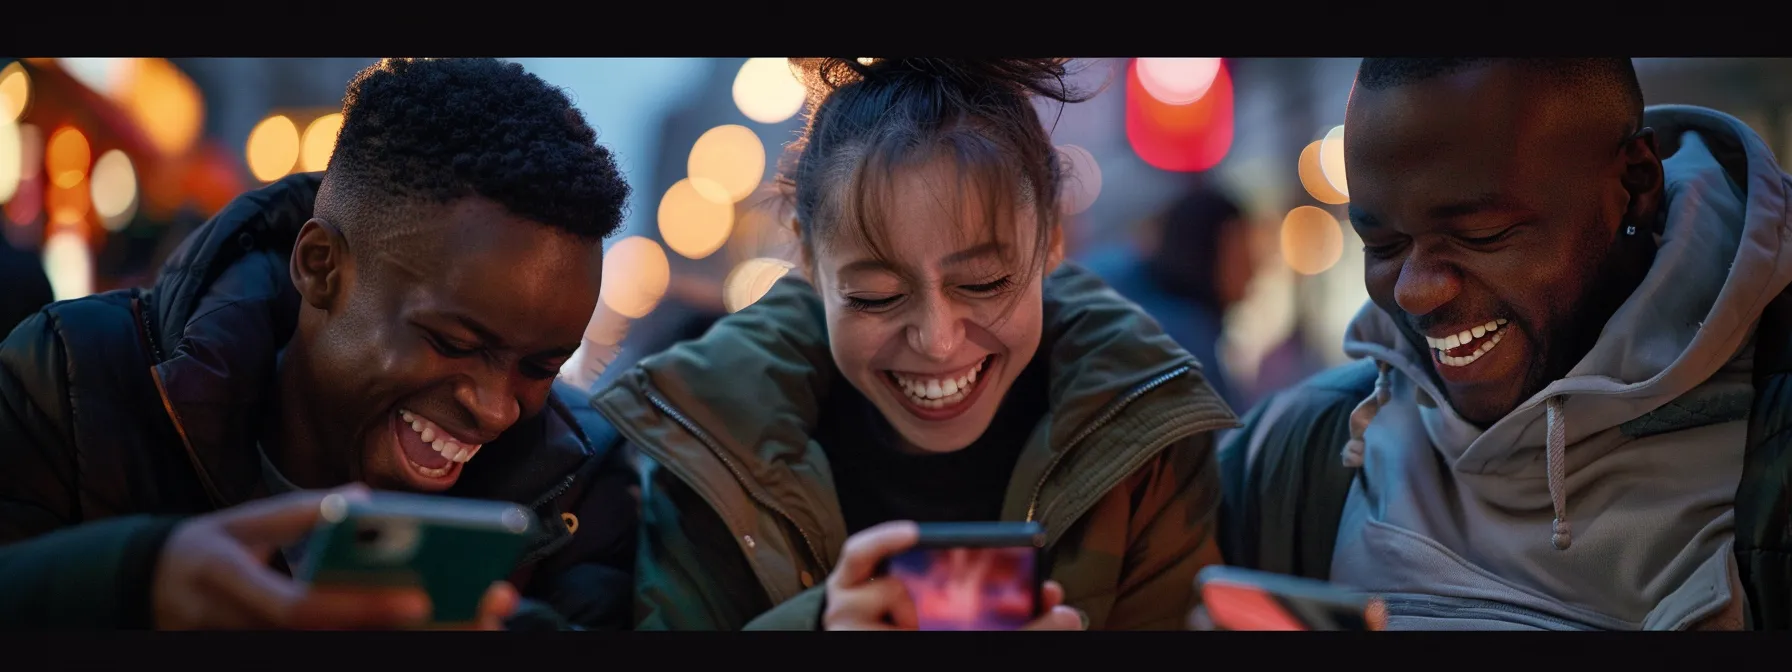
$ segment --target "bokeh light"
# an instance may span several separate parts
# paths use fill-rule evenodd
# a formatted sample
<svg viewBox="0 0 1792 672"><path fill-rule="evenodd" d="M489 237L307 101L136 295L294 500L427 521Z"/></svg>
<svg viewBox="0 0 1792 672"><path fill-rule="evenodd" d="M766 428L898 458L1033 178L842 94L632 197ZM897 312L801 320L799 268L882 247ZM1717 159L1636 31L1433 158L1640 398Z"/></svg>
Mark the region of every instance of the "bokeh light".
<svg viewBox="0 0 1792 672"><path fill-rule="evenodd" d="M794 268L794 264L784 260L763 257L748 260L735 267L728 275L724 282L723 293L724 306L729 313L736 312L758 301L773 287L776 282Z"/></svg>
<svg viewBox="0 0 1792 672"><path fill-rule="evenodd" d="M19 127L11 118L0 114L0 203L5 203L11 200L17 192L23 175L22 139Z"/></svg>
<svg viewBox="0 0 1792 672"><path fill-rule="evenodd" d="M30 102L30 78L21 65L15 61L0 70L0 119L15 121L21 119Z"/></svg>
<svg viewBox="0 0 1792 672"><path fill-rule="evenodd" d="M739 125L724 125L709 129L694 144L688 159L688 176L693 187L706 199L722 204L732 204L743 200L758 188L766 170L766 151L760 138L749 128Z"/></svg>
<svg viewBox="0 0 1792 672"><path fill-rule="evenodd" d="M1170 105L1187 105L1200 99L1213 85L1221 67L1221 58L1138 58L1137 63L1139 80L1145 91L1157 100Z"/></svg>
<svg viewBox="0 0 1792 672"><path fill-rule="evenodd" d="M1344 150L1344 126L1340 125L1329 130L1321 141L1318 155L1320 168L1329 185L1347 199L1349 194L1346 177Z"/></svg>
<svg viewBox="0 0 1792 672"><path fill-rule="evenodd" d="M1200 99L1185 105L1172 105L1159 100L1146 92L1140 77L1137 59L1128 66L1125 107L1127 139L1134 152L1149 165L1160 170L1183 172L1201 172L1217 166L1229 152L1234 136L1234 97L1232 81L1227 66L1222 62L1212 85Z"/></svg>
<svg viewBox="0 0 1792 672"><path fill-rule="evenodd" d="M53 234L46 242L43 249L43 264L52 286L54 298L58 301L79 298L92 294L93 278L93 260L86 238L77 232L64 230Z"/></svg>
<svg viewBox="0 0 1792 672"><path fill-rule="evenodd" d="M674 252L691 259L703 259L719 249L728 241L734 221L734 205L715 202L702 195L690 179L677 181L664 195L659 205L657 217L661 237Z"/></svg>
<svg viewBox="0 0 1792 672"><path fill-rule="evenodd" d="M70 187L64 187L54 184L49 185L46 199L50 222L54 226L72 227L83 223L92 209L91 193L87 183L83 180Z"/></svg>
<svg viewBox="0 0 1792 672"><path fill-rule="evenodd" d="M56 58L57 65L65 72L88 88L108 97L116 97L129 80L136 59L107 57L103 58L88 57L86 58Z"/></svg>
<svg viewBox="0 0 1792 672"><path fill-rule="evenodd" d="M52 133L46 148L45 164L51 184L60 188L70 188L80 183L86 176L91 164L91 147L85 135L75 128L65 126Z"/></svg>
<svg viewBox="0 0 1792 672"><path fill-rule="evenodd" d="M1302 185L1313 198L1323 203L1334 205L1347 203L1349 198L1332 186L1322 170L1320 157L1323 141L1317 140L1304 147L1298 161L1298 176Z"/></svg>
<svg viewBox="0 0 1792 672"><path fill-rule="evenodd" d="M805 89L791 70L788 58L750 58L742 65L733 82L732 93L734 102L743 114L753 121L766 124L782 123L800 111L805 101Z"/></svg>
<svg viewBox="0 0 1792 672"><path fill-rule="evenodd" d="M246 158L250 169L255 178L263 182L272 182L290 173L298 160L300 151L300 138L295 124L286 116L274 115L257 124L251 132L247 141Z"/></svg>
<svg viewBox="0 0 1792 672"><path fill-rule="evenodd" d="M1088 210L1099 197L1102 186L1102 176L1100 167L1092 152L1077 145L1062 145L1057 148L1065 168L1065 175L1062 198L1063 210L1066 215L1076 215Z"/></svg>
<svg viewBox="0 0 1792 672"><path fill-rule="evenodd" d="M1327 270L1337 263L1343 252L1343 235L1339 223L1328 211L1312 206L1300 206L1293 209L1284 219L1281 230L1281 244L1282 256L1290 268L1303 275L1316 275Z"/></svg>
<svg viewBox="0 0 1792 672"><path fill-rule="evenodd" d="M117 98L159 150L168 156L179 156L191 148L200 135L204 119L204 104L198 86L171 62L162 58L139 58L127 70L128 75L120 86Z"/></svg>
<svg viewBox="0 0 1792 672"><path fill-rule="evenodd" d="M604 253L600 299L603 304L624 317L638 319L652 312L664 295L670 281L670 270L668 258L660 245L639 235L620 239Z"/></svg>
<svg viewBox="0 0 1792 672"><path fill-rule="evenodd" d="M114 149L105 153L94 163L90 183L93 209L100 216L102 225L108 230L115 231L122 229L128 223L136 208L138 195L138 186L134 168L129 158L124 152Z"/></svg>
<svg viewBox="0 0 1792 672"><path fill-rule="evenodd" d="M16 193L5 203L4 210L7 220L21 226L33 223L43 210L45 186L40 172L35 168L43 164L43 132L37 125L20 123L17 127L20 144L20 165L22 169Z"/></svg>
<svg viewBox="0 0 1792 672"><path fill-rule="evenodd" d="M318 118L310 123L304 132L300 157L300 170L304 172L316 172L325 170L332 153L343 122L342 113L331 113Z"/></svg>

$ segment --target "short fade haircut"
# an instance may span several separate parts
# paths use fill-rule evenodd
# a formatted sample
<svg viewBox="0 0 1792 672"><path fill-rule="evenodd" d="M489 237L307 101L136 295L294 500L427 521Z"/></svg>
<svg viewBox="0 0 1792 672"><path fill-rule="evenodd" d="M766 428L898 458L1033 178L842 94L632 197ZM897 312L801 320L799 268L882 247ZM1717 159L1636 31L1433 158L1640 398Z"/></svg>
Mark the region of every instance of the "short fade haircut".
<svg viewBox="0 0 1792 672"><path fill-rule="evenodd" d="M1492 65L1514 65L1553 84L1585 87L1594 103L1621 114L1636 130L1642 128L1644 98L1633 62L1628 58L1363 58L1357 74L1356 85L1370 91L1380 91Z"/></svg>
<svg viewBox="0 0 1792 672"><path fill-rule="evenodd" d="M591 241L600 241L620 228L630 190L609 150L596 143L596 133L565 93L515 64L489 58L402 59L384 59L358 73L348 85L343 105L343 123L327 169L317 213L348 232L419 205L444 205L473 195L496 202L515 215Z"/></svg>

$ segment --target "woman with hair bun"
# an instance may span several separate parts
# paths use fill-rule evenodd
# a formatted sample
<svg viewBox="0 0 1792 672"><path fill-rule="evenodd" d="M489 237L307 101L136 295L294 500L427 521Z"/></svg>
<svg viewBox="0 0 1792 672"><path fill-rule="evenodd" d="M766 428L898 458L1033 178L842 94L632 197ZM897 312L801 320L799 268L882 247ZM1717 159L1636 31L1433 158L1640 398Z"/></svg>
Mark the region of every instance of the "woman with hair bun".
<svg viewBox="0 0 1792 672"><path fill-rule="evenodd" d="M1065 168L1035 107L1036 98L1063 104L1087 99L1068 88L1065 59L791 59L812 92L808 121L782 172L803 251L803 278L784 278L755 305L721 320L704 336L641 362L593 402L644 458L643 529L637 567L637 627L644 629L915 629L915 604L898 582L873 580L880 562L915 543L917 521L1037 521L1047 532L1045 606L1029 629L1181 629L1195 603L1193 579L1200 568L1220 561L1213 528L1219 500L1213 432L1236 425L1235 416L1206 383L1199 364L1146 316L1088 272L1063 262L1059 203Z"/></svg>

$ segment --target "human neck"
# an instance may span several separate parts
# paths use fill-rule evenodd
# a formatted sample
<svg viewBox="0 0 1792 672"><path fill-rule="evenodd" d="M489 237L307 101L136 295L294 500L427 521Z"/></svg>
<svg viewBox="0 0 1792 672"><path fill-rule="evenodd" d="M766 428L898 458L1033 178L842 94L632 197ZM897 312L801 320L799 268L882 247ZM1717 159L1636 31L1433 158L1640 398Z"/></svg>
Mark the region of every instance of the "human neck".
<svg viewBox="0 0 1792 672"><path fill-rule="evenodd" d="M350 480L350 473L327 465L321 446L328 445L314 416L304 375L306 355L296 335L277 356L275 393L264 416L264 428L260 435L267 457L287 480L302 488L317 489L338 486Z"/></svg>

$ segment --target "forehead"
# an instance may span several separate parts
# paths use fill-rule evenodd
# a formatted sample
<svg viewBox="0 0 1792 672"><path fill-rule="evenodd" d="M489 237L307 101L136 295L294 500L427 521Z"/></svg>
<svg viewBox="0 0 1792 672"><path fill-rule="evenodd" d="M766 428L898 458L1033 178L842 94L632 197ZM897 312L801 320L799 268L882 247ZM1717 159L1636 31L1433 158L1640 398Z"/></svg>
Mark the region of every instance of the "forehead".
<svg viewBox="0 0 1792 672"><path fill-rule="evenodd" d="M1542 87L1549 86L1506 66L1488 66L1379 91L1354 90L1346 116L1345 151L1348 184L1354 206L1371 211L1496 194L1519 201L1537 197L1592 166L1590 150L1600 134L1584 121L1585 110L1576 111L1570 98Z"/></svg>
<svg viewBox="0 0 1792 672"><path fill-rule="evenodd" d="M512 214L501 206L483 199L464 199L451 205L425 209L403 237L384 247L389 265L402 271L392 276L409 285L405 293L415 298L418 308L462 314L472 318L512 343L558 342L581 335L596 305L601 271L598 245Z"/></svg>
<svg viewBox="0 0 1792 672"><path fill-rule="evenodd" d="M833 257L836 263L850 263L873 253L869 237L875 237L876 248L896 266L912 269L931 267L948 255L983 243L998 243L1010 252L1029 249L1037 237L1036 210L1013 190L1012 181L1018 178L981 175L942 158L911 167L898 168L884 176L867 176L857 197L862 199L863 222L854 211L862 208L849 207L821 251Z"/></svg>

